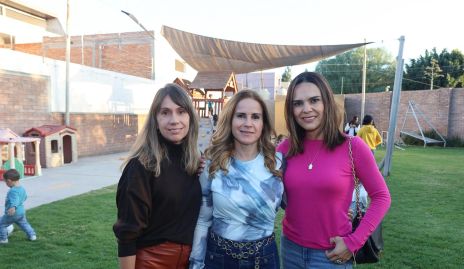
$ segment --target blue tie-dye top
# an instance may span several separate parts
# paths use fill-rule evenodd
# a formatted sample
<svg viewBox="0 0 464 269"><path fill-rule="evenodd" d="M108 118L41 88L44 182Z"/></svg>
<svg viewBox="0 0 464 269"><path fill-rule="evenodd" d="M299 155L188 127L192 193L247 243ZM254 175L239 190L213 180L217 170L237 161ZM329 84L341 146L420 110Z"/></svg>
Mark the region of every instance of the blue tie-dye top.
<svg viewBox="0 0 464 269"><path fill-rule="evenodd" d="M202 189L202 203L194 237L190 260L190 268L203 268L203 262L205 257L208 231L210 227L214 233L224 238L237 241L251 241L260 239L271 235L274 229L275 218L281 202L283 191L283 184L281 179L271 174L264 164L264 157L261 153L255 159L248 161L242 161L231 158L227 174L220 170L216 172L213 178L208 178L209 162L200 177L200 181ZM282 157L281 153L276 153L277 169L280 169Z"/></svg>

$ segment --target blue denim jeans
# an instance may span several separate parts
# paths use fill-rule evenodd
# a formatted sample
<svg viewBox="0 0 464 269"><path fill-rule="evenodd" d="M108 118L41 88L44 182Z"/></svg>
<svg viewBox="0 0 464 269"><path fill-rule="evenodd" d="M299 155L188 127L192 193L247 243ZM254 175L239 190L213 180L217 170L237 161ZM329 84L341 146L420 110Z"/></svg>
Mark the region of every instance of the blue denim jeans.
<svg viewBox="0 0 464 269"><path fill-rule="evenodd" d="M261 247L253 248L253 253L245 257L235 258L231 255L238 253L243 253L243 249L238 246L227 247L221 246L208 235L207 249L205 259L205 269L252 269L256 268L265 269L280 269L280 264L277 247L274 238L267 243L262 245ZM254 252L258 248L258 251ZM250 251L244 251L248 253Z"/></svg>
<svg viewBox="0 0 464 269"><path fill-rule="evenodd" d="M345 263L341 264L336 264L329 260L325 254L325 251L323 250L308 248L298 245L288 239L282 234L281 239L281 255L283 263L283 269L338 269L345 268L352 269L352 264L351 260Z"/></svg>
<svg viewBox="0 0 464 269"><path fill-rule="evenodd" d="M12 224L15 223L26 233L29 239L33 236L35 236L36 235L34 230L28 222L25 214L20 215L16 214L12 216L9 216L5 214L0 220L0 240L6 240L7 238L7 227Z"/></svg>

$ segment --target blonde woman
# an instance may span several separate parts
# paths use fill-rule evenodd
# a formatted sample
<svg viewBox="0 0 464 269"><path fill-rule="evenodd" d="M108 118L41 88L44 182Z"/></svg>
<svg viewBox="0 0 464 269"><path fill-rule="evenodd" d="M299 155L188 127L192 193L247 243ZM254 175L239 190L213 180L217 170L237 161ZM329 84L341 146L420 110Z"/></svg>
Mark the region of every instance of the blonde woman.
<svg viewBox="0 0 464 269"><path fill-rule="evenodd" d="M201 200L201 189L198 179L197 170L200 164L200 156L197 148L198 128L198 120L190 98L186 92L176 84L168 84L157 92L152 104L144 127L131 150L130 155L123 165L124 169L118 185L116 198L117 210L117 221L112 228L118 240L118 253L121 269L145 268L170 269L187 268L193 238L193 234L199 212Z"/></svg>
<svg viewBox="0 0 464 269"><path fill-rule="evenodd" d="M203 198L198 223L195 231L194 242L190 258L190 268L279 268L279 259L273 232L276 213L280 205L283 189L280 170L282 162L281 155L276 156L275 149L271 139L273 132L268 112L264 102L257 93L247 90L243 90L234 95L228 102L220 116L216 133L213 135L211 145L206 151L207 165L200 177Z"/></svg>

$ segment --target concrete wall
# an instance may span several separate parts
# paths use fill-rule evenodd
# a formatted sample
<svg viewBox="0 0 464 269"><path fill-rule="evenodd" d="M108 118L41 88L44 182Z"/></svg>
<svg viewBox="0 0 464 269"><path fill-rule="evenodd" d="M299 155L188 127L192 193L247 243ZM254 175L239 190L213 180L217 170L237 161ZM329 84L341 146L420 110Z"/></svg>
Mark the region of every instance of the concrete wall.
<svg viewBox="0 0 464 269"><path fill-rule="evenodd" d="M14 73L9 73L5 72L0 72L0 113L0 127L5 128L9 128L18 134L22 134L28 129L46 124L59 125L64 124L64 114L51 112L49 108L49 97L48 92L49 78L44 76L31 76L26 74ZM124 151L128 150L135 140L139 129L139 115L133 114L108 114L86 113L70 113L70 125L77 129L77 138L78 152L79 156L83 156L98 155Z"/></svg>
<svg viewBox="0 0 464 269"><path fill-rule="evenodd" d="M52 84L61 84L53 80L48 69L34 61L26 62L20 67L23 69L16 68L13 63L9 64L9 69L4 69L5 63L3 60L0 64L0 127L9 128L21 135L28 129L46 124L60 125L64 124L64 113L52 109L53 95ZM78 107L70 112L70 125L77 129L78 155L83 156L97 155L127 151L134 142L140 127L147 113L155 92L151 85L145 91L138 83L138 78L133 81L133 86L126 91L133 91L135 96L142 94L137 98L132 98L130 108L138 107L140 114L128 113L100 113L92 112L86 113L80 112ZM93 88L95 98L99 95L97 90L106 91L101 85ZM105 71L111 73L116 80L119 74ZM87 77L87 83L92 84L92 80ZM13 52L20 59L21 53ZM62 85L54 89L62 89ZM144 100L137 104L136 100ZM22 70L13 72L11 69ZM5 56L1 52L0 56ZM148 95L143 95L144 91Z"/></svg>
<svg viewBox="0 0 464 269"><path fill-rule="evenodd" d="M98 155L126 151L130 148L143 124L156 91L167 83L174 81L177 76L192 80L196 72L187 65L183 73L175 70L175 64L180 58L161 35L157 35L154 48L152 44L153 40L144 33L126 33L88 36L72 38L70 73L70 125L77 129L78 155L83 156ZM64 125L65 97L65 66L64 59L65 45L63 37L45 38L43 43L18 45L13 49L0 49L0 127L9 128L21 135L28 129L46 124ZM153 49L155 54L155 80L148 79L152 74L151 64ZM113 72L108 70L122 72L127 74ZM90 66L100 67L104 69L95 68Z"/></svg>
<svg viewBox="0 0 464 269"><path fill-rule="evenodd" d="M136 113L143 114L148 111L156 91L168 82L160 80L155 81L147 79L75 64L70 64L70 111L78 113ZM65 62L53 60L6 49L0 49L0 69L3 73L16 75L11 82L16 84L13 88L8 84L2 85L8 94L15 94L15 90L9 89L21 89L22 78L32 78L45 77L47 82L46 88L41 94L47 97L47 107L50 112L65 112L66 83ZM33 95L26 98L35 98Z"/></svg>
<svg viewBox="0 0 464 269"><path fill-rule="evenodd" d="M270 99L275 99L275 92L280 86L279 81L281 80L275 72L254 72L252 73L240 74L236 74L237 85L239 90L246 89L251 89L255 90L259 89L263 89L263 88L268 90Z"/></svg>
<svg viewBox="0 0 464 269"><path fill-rule="evenodd" d="M285 118L285 100L286 96L282 95L277 95L275 96L274 113L274 127L277 135L281 134L288 135Z"/></svg>

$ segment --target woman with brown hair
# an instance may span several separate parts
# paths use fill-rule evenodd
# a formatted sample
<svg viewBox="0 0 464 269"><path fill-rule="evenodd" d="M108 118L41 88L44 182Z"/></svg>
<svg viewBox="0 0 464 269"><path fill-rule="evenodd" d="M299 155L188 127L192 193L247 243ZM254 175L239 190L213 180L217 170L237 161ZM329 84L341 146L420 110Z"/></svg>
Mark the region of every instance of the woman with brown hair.
<svg viewBox="0 0 464 269"><path fill-rule="evenodd" d="M281 154L276 154L271 138L274 132L270 121L269 114L264 102L257 93L249 90L243 90L234 95L228 102L220 116L217 130L213 135L211 145L206 151L207 165L200 177L203 198L198 223L195 231L194 242L190 258L190 268L260 268L264 269L279 268L279 258L273 232L276 214L280 205L283 189L280 170L282 163Z"/></svg>
<svg viewBox="0 0 464 269"><path fill-rule="evenodd" d="M201 200L201 190L198 178L197 171L200 164L200 156L197 146L199 124L191 99L185 91L176 84L168 84L156 93L144 126L131 150L130 155L123 165L124 169L118 185L116 199L118 213L116 222L113 227L114 233L118 240L118 254L121 268L126 269L143 268L174 269L187 267L192 243L194 230L199 212Z"/></svg>
<svg viewBox="0 0 464 269"><path fill-rule="evenodd" d="M310 72L303 72L293 79L287 92L285 107L285 114L289 138L280 144L277 150L285 154L287 165L283 179L288 200L282 225L283 229L281 240L281 256L284 268L288 269L299 268L351 268L351 258L353 253L360 248L385 215L390 205L390 193L369 149L359 137L349 138L339 130L341 119L330 86L321 74ZM371 199L371 204L356 231L352 232L351 220L346 213L350 205L354 186L354 182L350 153L354 160L355 173L366 189ZM351 154L349 148L350 142L353 148Z"/></svg>

